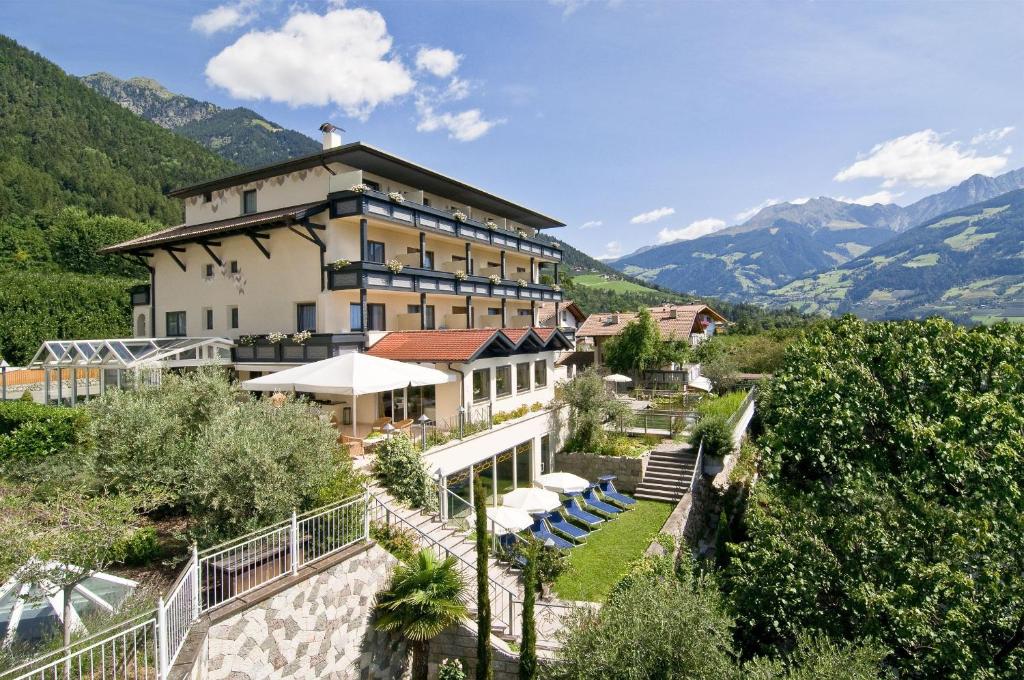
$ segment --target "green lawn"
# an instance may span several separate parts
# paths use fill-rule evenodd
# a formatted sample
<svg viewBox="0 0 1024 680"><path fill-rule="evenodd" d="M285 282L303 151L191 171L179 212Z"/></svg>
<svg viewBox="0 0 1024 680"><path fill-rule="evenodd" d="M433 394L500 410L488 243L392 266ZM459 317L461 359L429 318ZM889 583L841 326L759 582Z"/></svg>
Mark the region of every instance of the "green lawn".
<svg viewBox="0 0 1024 680"><path fill-rule="evenodd" d="M616 583L624 576L630 563L642 556L653 538L657 535L674 508L670 503L645 500L639 500L636 506L615 519L607 522L590 534L585 543L572 549L569 554L569 567L554 584L554 590L561 599L571 600L603 601Z"/></svg>
<svg viewBox="0 0 1024 680"><path fill-rule="evenodd" d="M585 275L572 276L572 280L575 285L598 288L618 293L628 293L632 292L643 293L658 293L653 289L629 281L617 280L607 280L598 274L587 274Z"/></svg>

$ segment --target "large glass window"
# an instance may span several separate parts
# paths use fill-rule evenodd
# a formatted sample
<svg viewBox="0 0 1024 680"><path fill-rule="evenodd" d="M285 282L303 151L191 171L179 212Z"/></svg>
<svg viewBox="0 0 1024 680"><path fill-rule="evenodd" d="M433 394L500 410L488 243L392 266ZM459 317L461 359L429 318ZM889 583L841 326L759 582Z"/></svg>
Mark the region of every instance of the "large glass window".
<svg viewBox="0 0 1024 680"><path fill-rule="evenodd" d="M511 373L511 366L500 366L495 368L495 377L496 395L498 398L510 396L512 392Z"/></svg>
<svg viewBox="0 0 1024 680"><path fill-rule="evenodd" d="M373 263L384 264L385 260L385 246L383 242L369 241L367 243L367 261Z"/></svg>
<svg viewBox="0 0 1024 680"><path fill-rule="evenodd" d="M516 470L516 487L530 487L532 484L531 470L532 466L532 443L528 441L517 446L515 450L516 454L516 460L515 464Z"/></svg>
<svg viewBox="0 0 1024 680"><path fill-rule="evenodd" d="M424 329L435 329L435 309L434 305L427 305L425 309L425 314Z"/></svg>
<svg viewBox="0 0 1024 680"><path fill-rule="evenodd" d="M186 311L166 312L166 335L169 337L182 336L186 335Z"/></svg>
<svg viewBox="0 0 1024 680"><path fill-rule="evenodd" d="M381 303L371 303L367 305L367 314L368 320L367 330L376 331L382 331L386 330L385 313L385 305Z"/></svg>
<svg viewBox="0 0 1024 680"><path fill-rule="evenodd" d="M534 363L534 381L537 388L545 387L547 383L547 365L546 360L539 360Z"/></svg>
<svg viewBox="0 0 1024 680"><path fill-rule="evenodd" d="M359 331L363 330L362 308L360 303L350 303L350 331Z"/></svg>
<svg viewBox="0 0 1024 680"><path fill-rule="evenodd" d="M476 473L480 477L484 495L484 500L486 504L494 504L494 461L493 457L484 460L473 466Z"/></svg>
<svg viewBox="0 0 1024 680"><path fill-rule="evenodd" d="M530 365L527 361L516 365L516 388L518 393L526 392L531 389Z"/></svg>
<svg viewBox="0 0 1024 680"><path fill-rule="evenodd" d="M429 410L433 413L435 409L436 401L435 386L431 385L430 386L414 387L409 388L409 418L416 419L423 415Z"/></svg>
<svg viewBox="0 0 1024 680"><path fill-rule="evenodd" d="M472 376L473 384L473 402L480 402L489 400L490 396L490 369L479 369L474 371Z"/></svg>
<svg viewBox="0 0 1024 680"><path fill-rule="evenodd" d="M553 457L551 447L551 440L550 435L546 434L540 438L540 449L541 471L544 474L554 472Z"/></svg>
<svg viewBox="0 0 1024 680"><path fill-rule="evenodd" d="M316 307L315 303L299 303L297 306L297 317L296 330L300 332L303 331L316 332Z"/></svg>
<svg viewBox="0 0 1024 680"><path fill-rule="evenodd" d="M513 449L509 449L497 455L497 488L499 495L507 493L511 491L515 488L514 478L513 477L515 466Z"/></svg>

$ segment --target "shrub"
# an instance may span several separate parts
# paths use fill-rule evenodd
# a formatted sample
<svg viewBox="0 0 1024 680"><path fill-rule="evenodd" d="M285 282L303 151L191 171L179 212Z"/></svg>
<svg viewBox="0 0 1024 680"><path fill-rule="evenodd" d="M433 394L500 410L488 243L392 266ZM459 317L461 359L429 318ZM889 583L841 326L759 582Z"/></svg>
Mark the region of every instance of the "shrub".
<svg viewBox="0 0 1024 680"><path fill-rule="evenodd" d="M402 433L392 435L378 446L375 472L382 485L397 498L417 508L433 508L438 502L433 490L433 484L427 472L419 453L415 451L408 436Z"/></svg>
<svg viewBox="0 0 1024 680"><path fill-rule="evenodd" d="M437 676L437 680L466 680L467 676L464 670L463 665L459 659L443 659L438 667Z"/></svg>
<svg viewBox="0 0 1024 680"><path fill-rule="evenodd" d="M622 435L607 437L605 441L600 447L597 452L603 455L633 458L637 458L641 457L653 447L646 440Z"/></svg>
<svg viewBox="0 0 1024 680"><path fill-rule="evenodd" d="M717 415L702 417L694 428L691 441L698 445L703 442L704 455L715 456L725 456L732 452L732 432L725 418Z"/></svg>
<svg viewBox="0 0 1024 680"><path fill-rule="evenodd" d="M530 407L526 405L523 405L512 410L496 414L493 418L493 424L497 425L507 421L522 417L530 412Z"/></svg>
<svg viewBox="0 0 1024 680"><path fill-rule="evenodd" d="M375 520L370 527L370 534L372 539L376 541L389 552L403 562L410 562L419 549L410 531Z"/></svg>
<svg viewBox="0 0 1024 680"><path fill-rule="evenodd" d="M561 384L556 406L569 406L569 434L564 449L573 451L596 452L600 449L606 438L604 423L610 420L618 420L626 417L629 413L629 407L609 394L601 377L592 369L587 369L570 381Z"/></svg>
<svg viewBox="0 0 1024 680"><path fill-rule="evenodd" d="M138 529L129 537L115 544L111 550L113 561L131 565L141 565L151 563L159 554L160 548L155 528L151 526L145 526Z"/></svg>
<svg viewBox="0 0 1024 680"><path fill-rule="evenodd" d="M86 445L88 440L88 415L83 410L38 404L21 400L0 402L0 463L8 468L8 473L15 473L23 464L39 462L55 454Z"/></svg>

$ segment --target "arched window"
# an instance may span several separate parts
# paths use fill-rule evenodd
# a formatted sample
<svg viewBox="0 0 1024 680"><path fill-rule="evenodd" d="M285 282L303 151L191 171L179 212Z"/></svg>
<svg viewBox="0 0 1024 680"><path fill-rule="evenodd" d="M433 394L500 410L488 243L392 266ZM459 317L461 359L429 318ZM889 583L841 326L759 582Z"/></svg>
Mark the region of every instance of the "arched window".
<svg viewBox="0 0 1024 680"><path fill-rule="evenodd" d="M138 337L147 337L146 324L146 318L145 314L139 314L136 321L135 336Z"/></svg>

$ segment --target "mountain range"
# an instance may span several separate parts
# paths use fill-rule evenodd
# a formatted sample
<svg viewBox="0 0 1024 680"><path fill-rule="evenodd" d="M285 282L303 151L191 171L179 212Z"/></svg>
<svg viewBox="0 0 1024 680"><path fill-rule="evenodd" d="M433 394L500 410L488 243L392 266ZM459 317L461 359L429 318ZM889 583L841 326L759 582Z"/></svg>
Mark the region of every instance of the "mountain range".
<svg viewBox="0 0 1024 680"><path fill-rule="evenodd" d="M645 248L609 263L625 273L682 292L736 299L778 302L791 297L772 293L793 282L832 270L860 257L873 255L875 250L918 225L937 217L1024 187L1024 168L995 177L976 175L947 190L924 198L907 206L877 204L865 206L825 197L811 199L800 204L786 203L768 206L743 223L696 239Z"/></svg>
<svg viewBox="0 0 1024 680"><path fill-rule="evenodd" d="M171 92L158 82L148 78L137 77L124 80L106 73L101 72L82 77L81 81L97 92L145 119L185 137L195 141L226 159L245 167L256 167L319 151L322 145L307 136L293 130L285 129L249 109L241 107L226 109L211 103Z"/></svg>

